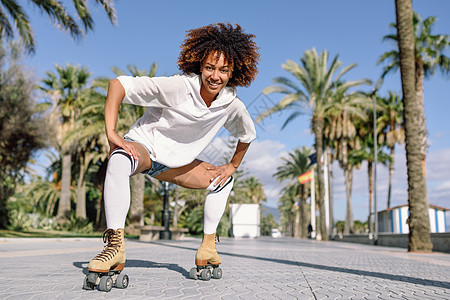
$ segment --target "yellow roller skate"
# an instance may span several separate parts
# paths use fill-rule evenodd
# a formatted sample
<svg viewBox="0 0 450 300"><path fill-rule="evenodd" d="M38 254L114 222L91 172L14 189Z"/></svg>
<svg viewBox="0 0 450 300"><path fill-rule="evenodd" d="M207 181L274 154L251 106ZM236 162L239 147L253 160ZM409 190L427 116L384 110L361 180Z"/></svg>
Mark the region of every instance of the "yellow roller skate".
<svg viewBox="0 0 450 300"><path fill-rule="evenodd" d="M103 234L103 242L108 244L104 247L103 251L91 260L88 267L89 273L85 278L83 288L87 290L93 290L97 285L99 290L109 292L114 285L118 288L127 288L129 281L129 277L126 275L121 273L124 267L126 259L124 240L124 229L119 229L115 230L111 229L107 229Z"/></svg>
<svg viewBox="0 0 450 300"><path fill-rule="evenodd" d="M195 261L196 267L191 268L190 273L190 278L195 279L199 278L206 281L212 277L219 280L222 276L222 270L219 266L221 263L221 259L217 251L215 246L216 234L213 234L204 234L202 242L200 247L197 252L195 257Z"/></svg>

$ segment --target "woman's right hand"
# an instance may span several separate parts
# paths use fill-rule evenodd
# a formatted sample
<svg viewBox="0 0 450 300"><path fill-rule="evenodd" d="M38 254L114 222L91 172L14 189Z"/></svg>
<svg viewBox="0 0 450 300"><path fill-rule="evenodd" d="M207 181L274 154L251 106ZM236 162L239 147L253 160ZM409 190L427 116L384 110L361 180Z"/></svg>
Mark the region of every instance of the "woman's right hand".
<svg viewBox="0 0 450 300"><path fill-rule="evenodd" d="M110 155L114 149L119 147L122 148L136 160L138 160L139 156L140 155L138 150L133 143L129 142L125 140L121 137L115 131L109 134L108 135L108 141L110 148Z"/></svg>

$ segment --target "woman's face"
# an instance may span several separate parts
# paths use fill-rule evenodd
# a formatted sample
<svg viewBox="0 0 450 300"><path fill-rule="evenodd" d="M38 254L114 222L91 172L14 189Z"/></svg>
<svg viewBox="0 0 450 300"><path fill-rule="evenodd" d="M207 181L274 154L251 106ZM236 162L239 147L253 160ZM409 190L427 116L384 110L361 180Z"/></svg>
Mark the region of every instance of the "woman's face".
<svg viewBox="0 0 450 300"><path fill-rule="evenodd" d="M219 58L216 51L212 53L210 53L203 63L200 71L202 80L201 95L204 101L207 101L207 104L213 101L222 88L226 86L228 82L232 75L232 68L225 59L225 57L222 53Z"/></svg>

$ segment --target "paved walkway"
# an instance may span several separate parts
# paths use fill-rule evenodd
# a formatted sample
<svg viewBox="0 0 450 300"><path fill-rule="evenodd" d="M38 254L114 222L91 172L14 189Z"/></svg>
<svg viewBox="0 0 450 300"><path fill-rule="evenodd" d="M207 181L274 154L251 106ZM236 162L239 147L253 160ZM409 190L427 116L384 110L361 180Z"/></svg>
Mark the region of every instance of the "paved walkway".
<svg viewBox="0 0 450 300"><path fill-rule="evenodd" d="M131 279L128 289L113 288L111 292L89 291L82 290L82 283L87 272L87 262L103 248L101 239L0 239L0 299L176 299L450 299L450 255L441 253L425 254L411 254L402 249L370 246L337 242L320 242L308 240L262 238L253 240L245 239L222 239L218 246L222 259L223 278L209 281L189 279L189 271L193 264L195 252L200 243L200 239L188 239L181 241L161 241L146 243L131 240L127 241L127 261L125 270Z"/></svg>

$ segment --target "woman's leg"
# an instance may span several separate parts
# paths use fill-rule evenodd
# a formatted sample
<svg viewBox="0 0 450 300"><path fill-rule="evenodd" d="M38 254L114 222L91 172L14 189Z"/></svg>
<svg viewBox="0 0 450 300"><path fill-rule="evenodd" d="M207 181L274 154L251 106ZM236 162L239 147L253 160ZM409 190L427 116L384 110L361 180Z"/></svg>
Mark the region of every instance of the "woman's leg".
<svg viewBox="0 0 450 300"><path fill-rule="evenodd" d="M198 266L205 266L208 264L218 265L222 262L218 254L215 245L215 240L217 227L224 212L226 207L228 197L231 191L233 184L233 179L231 176L221 187L218 182L210 181L217 176L216 172L206 169L213 165L197 160L192 163L184 167L169 170L160 174L155 178L162 180L175 183L181 186L194 189L207 189L210 191L206 198L204 208L204 233L202 243L195 256L195 264Z"/></svg>
<svg viewBox="0 0 450 300"><path fill-rule="evenodd" d="M151 161L147 151L141 144L135 143L140 153L139 160L136 160L121 148L114 149L111 154L108 163L104 189L105 210L107 225L107 229L104 233L104 239L107 243L102 252L92 259L88 266L90 272L102 273L107 272L112 269L120 271L123 269L126 260L124 238L124 230L126 217L130 206L130 188L129 177L151 167ZM94 281L90 283L96 284Z"/></svg>
<svg viewBox="0 0 450 300"><path fill-rule="evenodd" d="M104 189L105 205L105 211L107 224L107 228L113 229L124 228L126 218L130 204L130 188L129 177L151 167L151 162L147 151L141 144L135 143L140 153L139 159L136 160L122 149L118 148L112 151L108 163Z"/></svg>

